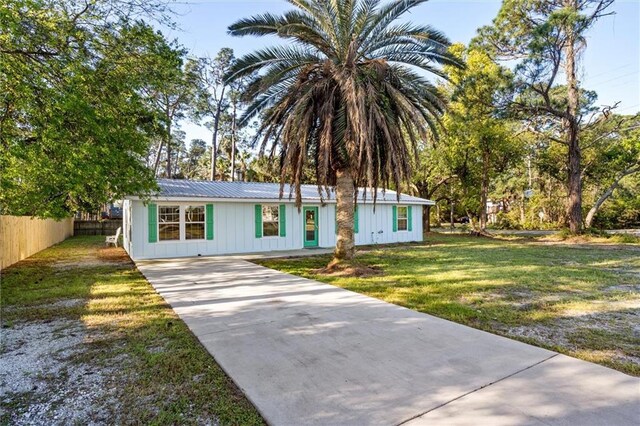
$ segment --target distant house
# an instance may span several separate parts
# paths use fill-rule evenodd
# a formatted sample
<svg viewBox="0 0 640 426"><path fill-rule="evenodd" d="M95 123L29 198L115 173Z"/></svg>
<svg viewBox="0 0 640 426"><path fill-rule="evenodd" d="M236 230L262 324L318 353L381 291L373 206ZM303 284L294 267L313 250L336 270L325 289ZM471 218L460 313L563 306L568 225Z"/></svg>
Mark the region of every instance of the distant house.
<svg viewBox="0 0 640 426"><path fill-rule="evenodd" d="M147 205L137 197L126 197L123 205L124 247L133 259L163 258L274 251L321 247L334 247L336 240L336 213L334 192L321 201L316 185L302 185L302 209L296 209L293 198L289 198L289 185L285 186L284 198L279 198L279 184L262 183L174 180L159 179L160 191ZM360 189L355 218L355 241L357 245L418 241L422 241L422 206L433 205L432 201L402 194L398 203L396 191L379 191L374 212L371 192Z"/></svg>

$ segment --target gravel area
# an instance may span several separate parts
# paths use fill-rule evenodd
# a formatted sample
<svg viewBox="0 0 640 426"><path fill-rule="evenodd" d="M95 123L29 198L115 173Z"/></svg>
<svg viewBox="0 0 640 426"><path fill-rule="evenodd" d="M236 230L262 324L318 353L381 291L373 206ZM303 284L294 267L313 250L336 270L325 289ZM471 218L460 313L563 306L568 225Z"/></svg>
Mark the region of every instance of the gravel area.
<svg viewBox="0 0 640 426"><path fill-rule="evenodd" d="M22 322L1 330L0 396L3 407L10 407L10 424L17 425L105 424L117 410L117 385L113 381L114 366L101 366L94 361L90 365L79 361L87 350L86 342L93 337L79 320L60 319L47 322ZM64 301L65 305L79 302L70 300ZM119 364L111 361L111 365Z"/></svg>
<svg viewBox="0 0 640 426"><path fill-rule="evenodd" d="M617 339L621 342L626 341L629 347L633 346L637 348L640 343L640 300L609 303L610 310L604 310L600 312L582 312L576 311L568 312L564 316L545 323L540 323L524 326L513 327L502 330L509 336L529 338L549 346L559 346L573 350L581 350L586 342L601 333L618 336ZM599 352L606 353L609 358L615 361L628 362L640 365L640 354L636 351L629 351L625 353L604 347L598 349L589 349L595 356Z"/></svg>

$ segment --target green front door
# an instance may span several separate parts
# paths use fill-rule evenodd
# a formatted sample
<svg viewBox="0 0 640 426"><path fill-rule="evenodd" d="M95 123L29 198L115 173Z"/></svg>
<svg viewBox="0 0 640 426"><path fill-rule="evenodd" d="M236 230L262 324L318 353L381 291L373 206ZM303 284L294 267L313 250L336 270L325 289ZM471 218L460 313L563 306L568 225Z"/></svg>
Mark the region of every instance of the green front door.
<svg viewBox="0 0 640 426"><path fill-rule="evenodd" d="M303 207L304 227L304 236L303 234L304 247L318 247L318 207Z"/></svg>

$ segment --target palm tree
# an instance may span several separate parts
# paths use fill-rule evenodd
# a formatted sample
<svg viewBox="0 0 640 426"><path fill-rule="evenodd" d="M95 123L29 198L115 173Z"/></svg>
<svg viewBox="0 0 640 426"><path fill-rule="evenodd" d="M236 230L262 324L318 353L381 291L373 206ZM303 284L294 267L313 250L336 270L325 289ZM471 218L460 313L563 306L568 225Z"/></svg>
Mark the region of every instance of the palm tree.
<svg viewBox="0 0 640 426"><path fill-rule="evenodd" d="M445 36L429 26L398 22L398 18L426 0L397 0L381 4L379 0L287 0L296 8L280 16L267 13L238 21L229 27L229 34L236 36L255 36L274 35L292 42L287 45L263 49L239 58L227 75L227 81L257 73L244 93L250 103L240 120L241 125L261 113L261 123L257 133L262 139L261 154L269 147L271 157L278 153L280 160L281 197L285 181L294 187L296 205L301 206L300 186L305 165L311 164L315 170L319 194L329 194L329 186L335 186L338 232L334 257L339 261L352 259L354 254L354 203L357 199L356 186L375 188L392 184L398 189L410 179L413 159L417 158L417 144L436 132L445 104L443 97L426 78L425 73L444 77L440 67L446 64L457 65L456 60L447 51L450 44Z"/></svg>

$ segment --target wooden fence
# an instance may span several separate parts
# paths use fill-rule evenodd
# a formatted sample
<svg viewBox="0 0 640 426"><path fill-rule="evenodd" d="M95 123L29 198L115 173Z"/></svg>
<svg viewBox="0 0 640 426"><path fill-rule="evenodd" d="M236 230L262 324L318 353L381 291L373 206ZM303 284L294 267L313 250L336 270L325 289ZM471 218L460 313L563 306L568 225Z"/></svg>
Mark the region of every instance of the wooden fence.
<svg viewBox="0 0 640 426"><path fill-rule="evenodd" d="M76 220L74 223L74 235L115 235L117 231L118 227L122 227L122 219L111 219L107 220L96 221L92 220L86 221Z"/></svg>
<svg viewBox="0 0 640 426"><path fill-rule="evenodd" d="M39 219L26 216L8 216L0 215L0 269L7 267L73 235L73 219L70 218L59 221L51 219Z"/></svg>

